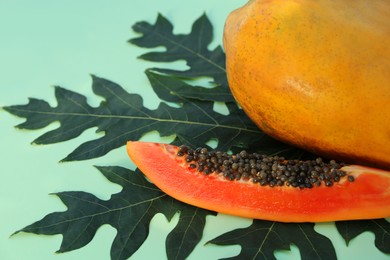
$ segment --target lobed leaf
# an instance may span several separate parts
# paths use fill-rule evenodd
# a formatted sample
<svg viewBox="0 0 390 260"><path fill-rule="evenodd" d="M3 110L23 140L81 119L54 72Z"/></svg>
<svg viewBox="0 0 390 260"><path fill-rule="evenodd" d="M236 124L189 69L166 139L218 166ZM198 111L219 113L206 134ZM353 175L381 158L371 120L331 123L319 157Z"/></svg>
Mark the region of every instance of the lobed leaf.
<svg viewBox="0 0 390 260"><path fill-rule="evenodd" d="M24 232L49 235L62 234L63 238L60 248L57 252L61 253L71 251L83 247L92 240L98 228L107 223L117 229L117 234L112 244L111 259L127 259L136 252L146 239L149 233L150 222L155 214L162 213L169 221L176 212L182 211L185 217L180 217L178 227L171 231L168 238L167 253L175 249L174 255L185 257L189 255L202 236L203 229L198 227L198 223L204 223L206 215L215 213L203 210L178 202L165 194L145 179L139 171L134 172L121 167L97 167L100 172L109 180L122 186L122 191L111 196L110 200L102 200L91 194L79 191L55 193L67 207L67 211L50 213L41 220L23 228L15 233ZM174 248L170 246L179 237L183 245ZM182 230L183 226L192 231L183 235Z"/></svg>
<svg viewBox="0 0 390 260"><path fill-rule="evenodd" d="M46 126L53 122L59 122L61 126L38 137L33 143L48 144L69 140L76 137L86 130L92 127L97 127L97 132L103 133L103 137L83 143L67 156L63 161L85 160L102 156L114 149L124 145L129 140L137 140L150 131L157 130L161 136L178 135L187 135L191 133L190 139L197 139L197 142L205 143L213 138L218 140L218 149L227 150L231 145L245 146L262 138L263 134L239 109L231 110L228 116L213 111L213 102L194 100L187 100L178 96L170 100L181 101L181 107L177 108L161 103L155 111L144 107L142 97L137 94L131 94L125 91L122 87L115 83L99 77L93 76L92 88L95 94L105 98L98 108L88 105L84 96L60 87L55 87L55 95L59 106L53 107L43 100L31 99L27 105L20 105L5 107L5 110L15 115L26 118L25 122L16 127L26 129L35 129ZM148 72L153 86L159 80L164 80L164 76ZM160 96L166 97L168 93L161 88Z"/></svg>
<svg viewBox="0 0 390 260"><path fill-rule="evenodd" d="M240 254L228 259L276 259L273 253L277 250L289 250L291 244L295 244L299 248L302 259L337 259L335 250L330 239L314 231L314 223L284 223L255 220L251 226L234 230L219 236L207 242L218 245L241 245L241 250Z"/></svg>
<svg viewBox="0 0 390 260"><path fill-rule="evenodd" d="M154 68L151 70L177 77L193 78L202 77L211 77L216 87L209 89L202 87L196 87L196 91L186 88L176 89L177 93L183 97L213 101L232 102L236 102L230 92L227 81L225 64L226 60L225 55L221 47L219 46L213 50L209 50L209 46L212 41L213 35L213 29L209 20L205 14L196 20L193 25L190 33L186 35L182 34L178 35L173 34L173 25L163 16L159 14L154 25L144 22L138 22L133 27L134 31L143 35L141 37L130 39L129 42L143 48L148 48L165 47L165 51L150 51L140 56L141 59L157 62L171 62L181 60L185 60L189 69L181 71L177 70L158 68Z"/></svg>
<svg viewBox="0 0 390 260"><path fill-rule="evenodd" d="M390 254L390 224L388 220L382 219L375 219L371 220L351 221L342 221L336 222L336 226L339 232L344 239L347 245L348 245L350 241L356 237L364 232L368 231L374 233L375 237L375 246L381 251L385 253Z"/></svg>

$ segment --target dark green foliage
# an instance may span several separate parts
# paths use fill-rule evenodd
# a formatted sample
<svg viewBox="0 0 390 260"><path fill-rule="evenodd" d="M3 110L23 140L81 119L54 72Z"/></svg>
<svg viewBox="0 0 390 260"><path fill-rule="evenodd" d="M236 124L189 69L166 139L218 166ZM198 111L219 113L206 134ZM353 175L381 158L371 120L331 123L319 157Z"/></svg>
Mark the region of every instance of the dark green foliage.
<svg viewBox="0 0 390 260"><path fill-rule="evenodd" d="M356 237L364 232L369 231L375 234L375 246L380 250L385 253L390 254L390 223L384 219L372 219L374 220L351 221L344 221L336 222L336 226L339 232L344 239L347 245L348 245L350 241Z"/></svg>
<svg viewBox="0 0 390 260"><path fill-rule="evenodd" d="M136 252L148 236L150 222L156 213L163 213L169 221L178 212L191 217L180 217L177 227L173 229L167 238L167 252L172 255L177 255L185 258L192 250L191 245L197 243L201 238L206 215L216 213L198 209L175 200L165 194L145 179L139 171L134 172L120 167L97 167L100 172L110 181L123 187L122 191L111 196L110 200L102 200L91 194L79 191L55 193L68 208L65 212L57 212L49 214L42 219L16 232L25 232L49 235L62 234L63 238L59 252L66 252L83 247L92 240L98 228L105 224L109 224L118 230L111 248L111 259L126 259ZM182 247L171 247L172 244L177 244L178 239L185 241ZM186 229L191 230L191 233L183 234Z"/></svg>
<svg viewBox="0 0 390 260"><path fill-rule="evenodd" d="M299 248L302 259L329 259L327 260L337 259L336 254L330 239L314 231L314 223L308 223L294 224L254 220L251 226L244 228L231 231L209 241L209 243L220 245L233 245L237 244L242 246L240 254L228 259L276 259L274 255L276 250L289 250L291 244L295 244Z"/></svg>
<svg viewBox="0 0 390 260"><path fill-rule="evenodd" d="M153 70L174 76L187 78L206 77L212 78L216 86L211 89L200 87L193 89L186 88L176 89L178 95L185 97L192 98L205 99L213 101L234 102L234 98L230 93L226 77L225 60L225 56L220 46L210 51L208 47L212 41L213 33L212 25L206 15L202 15L198 20L194 22L191 32L187 35L173 35L173 26L163 15L158 15L157 21L154 25L144 22L136 23L133 27L134 31L142 34L140 38L131 39L129 42L143 48L153 48L162 46L166 48L166 51L160 52L150 52L143 54L140 58L150 61L159 62L171 62L179 60L185 60L190 69L181 71L168 69L154 68Z"/></svg>
<svg viewBox="0 0 390 260"><path fill-rule="evenodd" d="M220 47L208 50L212 39L212 27L206 15L201 16L193 25L192 30L188 35L173 35L173 25L160 14L154 26L142 21L134 25L132 29L143 35L129 41L141 48L165 47L165 51L144 53L140 58L155 62L172 62L185 59L189 69L178 70L155 68L147 70L146 74L154 91L162 101L154 111L144 107L142 97L128 92L114 82L94 76L92 87L94 94L104 99L98 107L91 107L84 96L60 87L54 88L58 106L52 108L47 101L31 98L28 104L4 107L7 112L27 119L17 127L33 130L42 128L56 121L60 123L59 128L46 132L33 142L41 144L48 144L71 140L91 127L97 127L97 132L103 133L99 138L83 143L66 157L65 161L82 160L99 157L118 147L123 146L129 140L137 140L148 132L156 130L163 136L176 134L175 144L186 144L193 147L203 146L210 140L217 140L219 150L239 150L246 147L249 152L259 152L269 154L279 154L289 158L309 157L314 156L264 135L249 119L234 101L227 84L225 66L225 56ZM150 221L156 213L162 213L169 221L176 212L180 212L179 222L165 239L168 259L184 259L191 253L202 237L206 216L215 213L183 204L169 197L147 181L138 171L134 172L120 167L96 167L108 180L122 186L123 190L104 201L91 194L80 191L55 193L67 207L67 211L50 213L42 219L16 232L26 232L51 235L62 234L63 239L59 252L65 252L83 247L92 240L98 228L104 224L109 224L118 230L111 248L111 259L127 259L143 244L148 235ZM331 241L314 230L314 224L290 224L256 220L250 227L233 230L208 242L217 245L242 245L242 251L233 259L274 259L274 250L289 250L291 243L299 248L302 259L336 259L335 251ZM335 224L347 243L364 231L375 232L377 248L386 253L390 253L390 223L383 219L376 220L339 222ZM211 78L215 87L192 86L189 82L200 77ZM226 104L229 116L216 112L213 108L216 101ZM176 106L170 106L165 102L174 102Z"/></svg>
<svg viewBox="0 0 390 260"><path fill-rule="evenodd" d="M5 110L15 115L26 118L25 122L16 127L26 129L36 129L44 127L56 121L60 122L60 127L44 134L35 140L34 143L41 144L49 144L69 140L76 137L86 130L92 127L98 127L97 132L104 132L103 137L83 143L64 159L64 161L84 160L99 157L118 147L125 145L128 140L137 140L150 131L157 130L161 136L168 136L174 134L185 136L203 144L213 138L218 140L218 149L227 150L232 145L243 146L261 139L263 134L239 109L231 110L228 116L213 111L213 103L209 101L188 100L175 96L175 101L180 101L182 107L176 108L161 102L156 110L151 110L143 106L142 97L137 94L130 94L117 84L105 79L93 76L92 88L95 94L105 98L99 107L93 107L87 104L85 97L79 94L60 87L54 88L58 106L52 107L45 101L31 98L29 104L4 107ZM148 73L152 86L161 83L166 77L150 72ZM169 90L160 89L160 96L165 97L169 94ZM173 84L181 84L178 80Z"/></svg>

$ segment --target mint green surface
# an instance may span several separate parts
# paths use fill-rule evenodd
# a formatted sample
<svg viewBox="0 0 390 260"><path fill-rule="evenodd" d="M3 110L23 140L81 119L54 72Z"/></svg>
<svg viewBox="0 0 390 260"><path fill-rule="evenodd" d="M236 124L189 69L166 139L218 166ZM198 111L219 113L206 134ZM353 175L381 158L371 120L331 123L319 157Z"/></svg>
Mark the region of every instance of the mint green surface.
<svg viewBox="0 0 390 260"><path fill-rule="evenodd" d="M121 85L129 91L138 93L145 97L145 105L150 108L156 108L159 102L150 87L143 70L154 65L135 58L145 51L127 43L128 39L136 36L130 26L139 21L154 22L160 12L175 24L175 33L189 33L193 21L205 12L215 28L215 40L211 48L221 43L224 20L229 12L245 3L245 0L198 0L194 1L174 0L119 0L115 1L89 0L71 0L67 1L51 0L0 0L0 106L26 104L28 96L43 99L55 105L52 85L58 85L86 95L90 104L97 105L101 100L92 94L90 73L109 79ZM117 165L134 168L127 156L124 147L116 150L101 158L81 162L57 163L81 143L98 137L92 128L77 139L55 145L39 146L29 144L39 135L58 126L53 124L43 130L33 131L16 130L13 126L24 121L0 110L0 139L1 143L0 170L0 260L36 259L109 259L109 252L116 230L109 226L102 227L90 244L83 248L65 254L55 254L61 243L61 236L43 236L21 233L11 237L12 233L54 211L66 210L59 199L49 193L74 190L90 192L105 200L122 188L109 182L91 165ZM204 237L189 259L215 259L238 255L240 246L218 247L203 243L233 228L249 226L249 220L223 215L208 218ZM374 247L374 235L366 233L353 240L347 248L332 222L316 225L317 231L331 238L335 243L337 253L341 259L390 259ZM151 232L146 242L131 259L165 259L165 237L177 222L178 215L169 224L162 215L156 215L151 224ZM299 259L299 249L291 244L291 251L274 252L277 259ZM151 133L144 140L159 141L158 135ZM183 64L178 63L170 66L179 66Z"/></svg>

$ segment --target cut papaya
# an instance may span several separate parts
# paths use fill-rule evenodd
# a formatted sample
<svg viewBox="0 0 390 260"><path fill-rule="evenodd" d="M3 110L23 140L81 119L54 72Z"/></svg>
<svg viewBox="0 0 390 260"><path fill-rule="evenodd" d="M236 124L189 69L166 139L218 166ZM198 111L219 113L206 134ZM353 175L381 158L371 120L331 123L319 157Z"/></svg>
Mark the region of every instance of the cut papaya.
<svg viewBox="0 0 390 260"><path fill-rule="evenodd" d="M277 157L270 157L248 154L244 151L235 155L212 151L208 152L205 148L192 149L165 144L128 141L127 146L127 151L131 159L142 172L160 189L177 200L202 208L222 213L250 218L284 222L323 222L328 221L385 218L390 216L390 172L373 168L354 165L345 165L332 161L326 163L320 158L313 161L305 161L287 160ZM303 172L310 173L304 176Z"/></svg>

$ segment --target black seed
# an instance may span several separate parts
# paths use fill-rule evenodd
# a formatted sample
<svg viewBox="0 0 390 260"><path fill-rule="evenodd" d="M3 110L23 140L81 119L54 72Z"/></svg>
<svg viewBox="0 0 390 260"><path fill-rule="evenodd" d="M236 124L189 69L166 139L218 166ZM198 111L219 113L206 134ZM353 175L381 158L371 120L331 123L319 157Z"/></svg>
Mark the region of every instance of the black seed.
<svg viewBox="0 0 390 260"><path fill-rule="evenodd" d="M233 170L237 170L238 168L238 164L237 163L233 163L231 166L231 167Z"/></svg>
<svg viewBox="0 0 390 260"><path fill-rule="evenodd" d="M223 163L224 166L229 166L230 164L229 160L224 160Z"/></svg>
<svg viewBox="0 0 390 260"><path fill-rule="evenodd" d="M329 187L333 186L333 182L329 180L327 180L326 182L325 180L325 184L328 188Z"/></svg>
<svg viewBox="0 0 390 260"><path fill-rule="evenodd" d="M306 183L305 186L307 188L313 188L313 185L310 183Z"/></svg>
<svg viewBox="0 0 390 260"><path fill-rule="evenodd" d="M261 180L260 181L260 185L262 186L266 186L267 184L267 180L263 180L265 179Z"/></svg>
<svg viewBox="0 0 390 260"><path fill-rule="evenodd" d="M294 165L293 167L293 171L296 173L298 173L300 171L300 167L298 165Z"/></svg>
<svg viewBox="0 0 390 260"><path fill-rule="evenodd" d="M308 171L308 166L306 164L302 164L301 166L300 164L300 170L304 172L307 171Z"/></svg>
<svg viewBox="0 0 390 260"><path fill-rule="evenodd" d="M355 180L354 176L350 175L348 177L348 181L352 182L356 181Z"/></svg>
<svg viewBox="0 0 390 260"><path fill-rule="evenodd" d="M281 165L278 167L280 171L284 171L288 169L287 168L285 165Z"/></svg>
<svg viewBox="0 0 390 260"><path fill-rule="evenodd" d="M206 159L206 155L202 154L199 154L198 156L200 161L205 161Z"/></svg>
<svg viewBox="0 0 390 260"><path fill-rule="evenodd" d="M198 166L195 164L191 163L190 166L190 168L194 169Z"/></svg>
<svg viewBox="0 0 390 260"><path fill-rule="evenodd" d="M210 161L215 164L219 163L218 162L218 161L217 157L214 157L214 156L210 158Z"/></svg>
<svg viewBox="0 0 390 260"><path fill-rule="evenodd" d="M200 151L201 154L207 154L208 153L208 149L206 148L201 148Z"/></svg>
<svg viewBox="0 0 390 260"><path fill-rule="evenodd" d="M322 168L322 171L325 173L329 173L329 171L330 171L328 167L326 167L326 166Z"/></svg>
<svg viewBox="0 0 390 260"><path fill-rule="evenodd" d="M317 170L313 170L312 172L311 170L311 176L314 177L318 177L319 176L319 172Z"/></svg>
<svg viewBox="0 0 390 260"><path fill-rule="evenodd" d="M322 157L321 159L320 157L315 160L315 161L317 164L321 164L322 162Z"/></svg>
<svg viewBox="0 0 390 260"><path fill-rule="evenodd" d="M260 171L259 177L262 179L263 179L267 178L268 174L264 171Z"/></svg>
<svg viewBox="0 0 390 260"><path fill-rule="evenodd" d="M280 178L280 180L284 182L288 180L288 177L285 175L281 175Z"/></svg>
<svg viewBox="0 0 390 260"><path fill-rule="evenodd" d="M256 177L252 179L253 183L257 183L260 182L260 179Z"/></svg>
<svg viewBox="0 0 390 260"><path fill-rule="evenodd" d="M339 171L339 176L342 177L346 176L346 172L342 171Z"/></svg>
<svg viewBox="0 0 390 260"><path fill-rule="evenodd" d="M183 154L187 152L186 151L188 150L188 147L185 145L181 145L179 148L179 152Z"/></svg>
<svg viewBox="0 0 390 260"><path fill-rule="evenodd" d="M241 151L240 154L241 158L246 158L248 154L247 153L245 150Z"/></svg>

